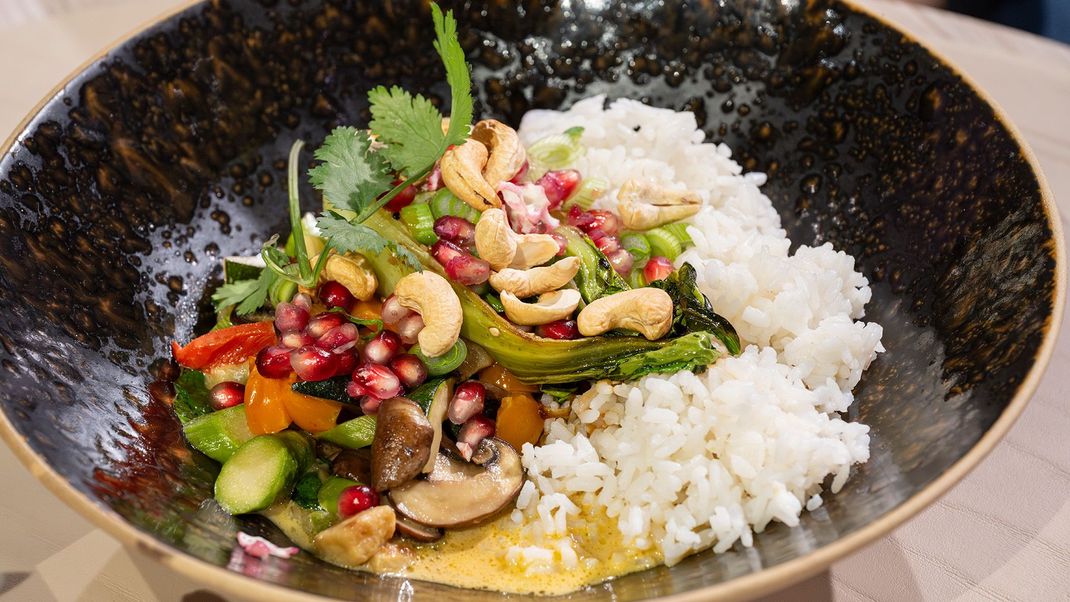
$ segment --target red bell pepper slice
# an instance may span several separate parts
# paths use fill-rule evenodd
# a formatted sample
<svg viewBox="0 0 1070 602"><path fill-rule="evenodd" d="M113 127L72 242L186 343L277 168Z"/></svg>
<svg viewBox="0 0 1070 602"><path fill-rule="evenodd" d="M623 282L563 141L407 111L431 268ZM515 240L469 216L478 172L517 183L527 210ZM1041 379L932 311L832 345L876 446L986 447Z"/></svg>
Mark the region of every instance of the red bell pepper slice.
<svg viewBox="0 0 1070 602"><path fill-rule="evenodd" d="M175 359L180 365L195 369L204 369L219 365L239 363L255 355L263 348L275 343L274 325L270 320L254 323L238 325L210 332L194 339L184 346L180 346L176 341L172 341L172 351Z"/></svg>

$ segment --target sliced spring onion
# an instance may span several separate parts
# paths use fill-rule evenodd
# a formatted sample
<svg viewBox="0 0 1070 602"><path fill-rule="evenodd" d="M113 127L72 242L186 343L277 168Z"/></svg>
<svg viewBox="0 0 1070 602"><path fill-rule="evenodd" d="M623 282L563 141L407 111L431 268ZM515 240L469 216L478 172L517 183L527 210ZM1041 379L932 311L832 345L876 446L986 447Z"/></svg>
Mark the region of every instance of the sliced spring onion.
<svg viewBox="0 0 1070 602"><path fill-rule="evenodd" d="M668 230L663 227L658 227L650 230L646 231L646 236L650 246L650 252L652 256L663 256L673 261L682 253L684 245L681 240Z"/></svg>
<svg viewBox="0 0 1070 602"><path fill-rule="evenodd" d="M637 261L634 265L631 273L628 278L629 285L633 288L644 288L647 284L644 274L645 261L641 263Z"/></svg>
<svg viewBox="0 0 1070 602"><path fill-rule="evenodd" d="M589 210L595 201L603 195L609 186L609 182L601 178L593 177L583 178L581 183L572 194L564 201L563 205L566 210L575 205L584 210Z"/></svg>
<svg viewBox="0 0 1070 602"><path fill-rule="evenodd" d="M429 204L435 220L444 216L449 215L463 218L474 224L478 221L481 215L480 211L469 205L455 195L446 188L442 188L435 193Z"/></svg>
<svg viewBox="0 0 1070 602"><path fill-rule="evenodd" d="M636 266L645 263L651 255L651 246L646 236L639 232L625 232L621 237L621 246L624 248L633 256Z"/></svg>
<svg viewBox="0 0 1070 602"><path fill-rule="evenodd" d="M464 360L467 355L467 348L462 338L458 339L454 344L452 348L442 355L433 358L425 355L420 348L419 344L415 345L408 351L420 358L423 363L427 366L429 376L439 376L447 374L458 368Z"/></svg>
<svg viewBox="0 0 1070 602"><path fill-rule="evenodd" d="M504 306L501 302L499 295L496 293L488 293L483 296L484 299L490 307L494 309L494 311L500 314L504 312Z"/></svg>
<svg viewBox="0 0 1070 602"><path fill-rule="evenodd" d="M580 142L583 131L583 127L573 127L561 134L550 135L540 139L532 144L527 150L530 172L535 179L547 171L569 167L585 154L586 149Z"/></svg>
<svg viewBox="0 0 1070 602"><path fill-rule="evenodd" d="M666 230L680 241L683 247L685 248L692 245L693 241L691 237L687 232L687 224L683 222L673 222L660 227Z"/></svg>
<svg viewBox="0 0 1070 602"><path fill-rule="evenodd" d="M428 204L411 204L401 209L400 214L401 221L405 224L413 238L422 244L427 245L433 244L437 239L434 229L435 218L431 208Z"/></svg>

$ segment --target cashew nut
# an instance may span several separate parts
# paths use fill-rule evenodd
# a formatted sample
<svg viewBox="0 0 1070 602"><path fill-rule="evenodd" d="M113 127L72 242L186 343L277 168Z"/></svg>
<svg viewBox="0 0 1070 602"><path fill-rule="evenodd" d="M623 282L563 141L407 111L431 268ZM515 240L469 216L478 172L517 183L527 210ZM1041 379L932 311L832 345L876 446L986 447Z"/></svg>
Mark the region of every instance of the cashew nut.
<svg viewBox="0 0 1070 602"><path fill-rule="evenodd" d="M489 155L488 148L475 139L469 138L464 144L451 148L444 153L440 161L440 168L443 180L448 189L471 206L481 211L491 207L501 207L501 202L494 187L485 179L482 172L487 163Z"/></svg>
<svg viewBox="0 0 1070 602"><path fill-rule="evenodd" d="M420 314L425 325L417 337L421 351L429 357L437 357L447 352L458 339L463 319L462 310L459 298L448 281L436 273L426 270L405 276L398 282L394 294L399 304Z"/></svg>
<svg viewBox="0 0 1070 602"><path fill-rule="evenodd" d="M485 210L476 226L475 235L476 249L480 257L489 263L494 270L501 270L505 268L525 269L546 263L556 255L559 249L557 242L550 234L518 234L511 229L505 212L498 208Z"/></svg>
<svg viewBox="0 0 1070 602"><path fill-rule="evenodd" d="M525 270L506 268L490 276L489 283L494 289L511 293L520 298L525 298L556 290L566 285L578 272L580 265L580 259L576 257L567 257L549 266L543 267L536 267Z"/></svg>
<svg viewBox="0 0 1070 602"><path fill-rule="evenodd" d="M573 289L563 289L540 295L536 303L525 303L509 292L502 292L500 298L507 317L513 322L522 326L536 326L568 318L577 308L581 299L580 293Z"/></svg>
<svg viewBox="0 0 1070 602"><path fill-rule="evenodd" d="M496 190L500 183L511 179L519 172L527 158L525 149L521 143L517 132L512 128L496 120L486 119L475 124L470 137L482 143L489 151L489 156L485 166L482 171L484 179Z"/></svg>
<svg viewBox="0 0 1070 602"><path fill-rule="evenodd" d="M701 198L693 191L669 189L650 182L641 182L634 180L627 180L618 192L618 210L623 227L633 230L645 230L695 215L701 208Z"/></svg>
<svg viewBox="0 0 1070 602"><path fill-rule="evenodd" d="M340 255L332 251L328 257L320 275L319 281L333 280L341 283L356 299L367 300L374 294L378 285L377 277L365 258L358 254ZM316 265L319 255L310 258L311 265Z"/></svg>
<svg viewBox="0 0 1070 602"><path fill-rule="evenodd" d="M373 557L394 534L396 526L396 516L393 508L386 506L377 506L354 515L316 535L313 541L313 548L322 555L342 564L353 567L363 564Z"/></svg>
<svg viewBox="0 0 1070 602"><path fill-rule="evenodd" d="M595 300L586 306L578 315L577 324L580 333L585 336L595 336L616 328L622 328L637 331L650 340L656 340L666 335L672 325L673 311L673 301L667 292L656 288L640 288L621 292Z"/></svg>

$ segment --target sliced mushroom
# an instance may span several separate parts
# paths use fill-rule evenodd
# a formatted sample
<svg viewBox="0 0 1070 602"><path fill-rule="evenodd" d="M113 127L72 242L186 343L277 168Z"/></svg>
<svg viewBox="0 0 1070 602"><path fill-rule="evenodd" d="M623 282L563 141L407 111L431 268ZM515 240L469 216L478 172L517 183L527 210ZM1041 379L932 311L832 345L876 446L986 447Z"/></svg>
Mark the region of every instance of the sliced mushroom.
<svg viewBox="0 0 1070 602"><path fill-rule="evenodd" d="M433 428L418 404L406 398L398 397L383 401L378 410L376 428L372 446L371 471L371 485L377 491L386 491L411 480L419 474L431 455L431 446L434 434Z"/></svg>
<svg viewBox="0 0 1070 602"><path fill-rule="evenodd" d="M518 325L527 326L537 326L564 319L572 315L581 301L580 292L573 289L562 289L540 295L536 303L525 303L509 292L501 292L500 299L508 319Z"/></svg>
<svg viewBox="0 0 1070 602"><path fill-rule="evenodd" d="M434 469L424 480L412 481L391 491L391 499L399 513L423 525L444 528L473 526L492 517L511 504L519 493L523 480L523 471L519 456L509 444L497 438L489 438L482 442L476 456L485 459L482 465L464 462L451 455L439 452Z"/></svg>
<svg viewBox="0 0 1070 602"><path fill-rule="evenodd" d="M331 464L331 471L334 475L362 483L369 483L371 479L371 451L367 447L359 450L343 450L334 458Z"/></svg>
<svg viewBox="0 0 1070 602"><path fill-rule="evenodd" d="M442 537L443 533L442 529L421 524L399 514L396 517L396 530L402 535L410 539L421 542L431 542L436 541Z"/></svg>
<svg viewBox="0 0 1070 602"><path fill-rule="evenodd" d="M450 400L453 394L453 379L446 379L438 386L433 395L426 415L433 429L433 435L429 450L429 455L427 461L422 468L422 472L428 473L433 470L443 434L442 429L442 424L446 417Z"/></svg>
<svg viewBox="0 0 1070 602"><path fill-rule="evenodd" d="M346 566L354 567L363 564L373 557L379 550L395 533L395 510L387 506L378 506L359 513L317 534L313 540L313 546L317 553L329 561Z"/></svg>

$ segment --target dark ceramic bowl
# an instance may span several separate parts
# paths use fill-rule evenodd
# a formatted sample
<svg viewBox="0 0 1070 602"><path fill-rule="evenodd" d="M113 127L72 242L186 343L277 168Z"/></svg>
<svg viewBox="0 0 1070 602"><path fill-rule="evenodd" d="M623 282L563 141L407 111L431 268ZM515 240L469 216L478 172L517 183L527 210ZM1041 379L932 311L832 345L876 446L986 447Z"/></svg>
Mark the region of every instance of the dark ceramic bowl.
<svg viewBox="0 0 1070 602"><path fill-rule="evenodd" d="M694 112L712 140L728 142L745 168L769 173L766 188L795 244L831 243L858 258L875 291L867 315L884 326L887 350L865 375L850 415L873 428L872 459L795 530L779 524L757 537L755 548L697 554L673 568L654 568L570 596L576 600L747 596L787 586L888 531L938 497L987 453L1023 409L1051 352L1063 298L1065 266L1056 210L1031 154L991 103L944 62L906 36L850 4L820 1L673 2L456 3L482 114L515 123L528 108L562 106L597 92ZM365 91L377 83L396 83L441 98L442 70L431 47L425 3L327 0L219 0L182 9L95 59L49 96L7 144L0 165L0 433L53 492L126 543L215 587L256 597L315 594L351 599L394 599L411 592L435 600L499 599L499 595L345 571L302 554L290 560L244 561L231 553L236 528L282 537L263 520L223 517L209 505L215 464L185 448L176 422L151 383L168 374L167 341L191 336L225 255L248 253L284 224L284 153L296 136L316 144L333 125L366 123Z"/></svg>

